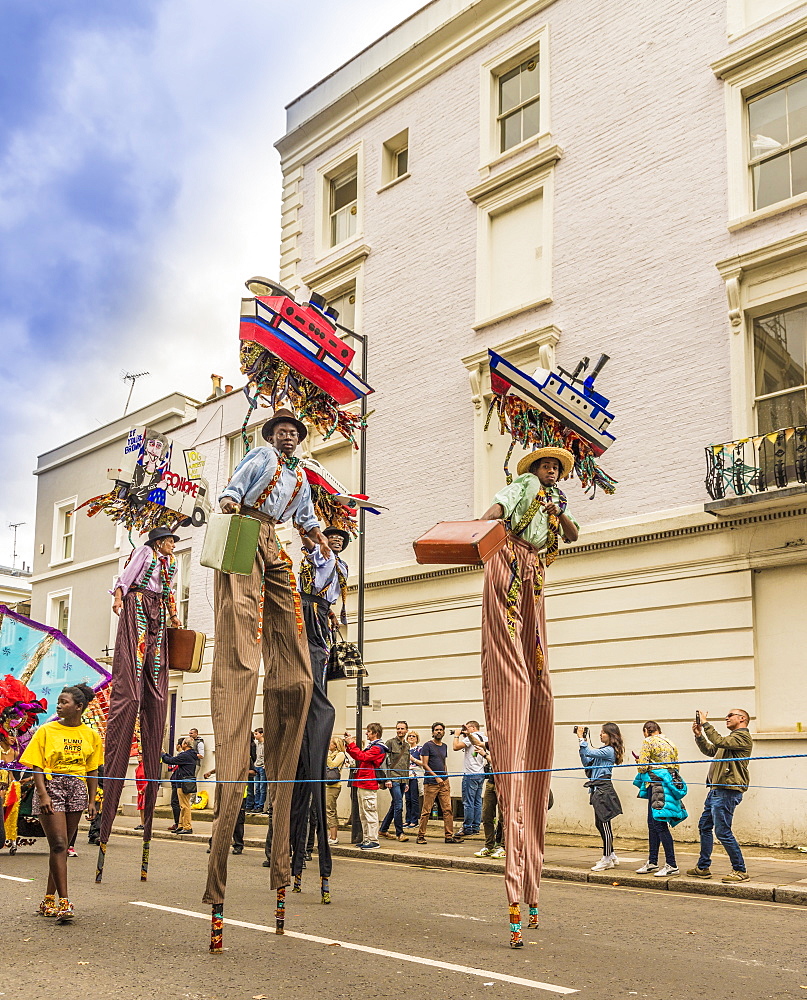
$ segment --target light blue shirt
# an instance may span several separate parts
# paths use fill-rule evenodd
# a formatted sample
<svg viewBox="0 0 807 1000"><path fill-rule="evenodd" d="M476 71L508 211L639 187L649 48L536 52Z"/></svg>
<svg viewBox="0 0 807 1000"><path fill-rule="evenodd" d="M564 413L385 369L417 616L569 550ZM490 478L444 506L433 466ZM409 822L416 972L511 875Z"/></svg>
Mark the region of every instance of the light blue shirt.
<svg viewBox="0 0 807 1000"><path fill-rule="evenodd" d="M610 779L612 775L612 770L615 765L616 757L613 747L608 745L597 748L591 747L586 740L580 739L579 750L581 761L586 768L586 773L589 780Z"/></svg>
<svg viewBox="0 0 807 1000"><path fill-rule="evenodd" d="M327 589L322 597L332 605L339 601L341 596L341 590L338 573L334 571L337 564L343 576L347 579L349 572L347 564L333 554L326 560L322 555L318 547L311 551L305 550L304 557L311 562L313 567L314 593L319 595L321 590L327 585Z"/></svg>
<svg viewBox="0 0 807 1000"><path fill-rule="evenodd" d="M292 518L295 525L306 533L320 526L314 511L309 483L303 471L303 482L293 502L289 507L297 482L296 473L284 465L279 479L271 493L260 509L279 523ZM255 503L277 470L278 452L271 446L253 448L237 466L230 481L218 499L227 498L254 508Z"/></svg>

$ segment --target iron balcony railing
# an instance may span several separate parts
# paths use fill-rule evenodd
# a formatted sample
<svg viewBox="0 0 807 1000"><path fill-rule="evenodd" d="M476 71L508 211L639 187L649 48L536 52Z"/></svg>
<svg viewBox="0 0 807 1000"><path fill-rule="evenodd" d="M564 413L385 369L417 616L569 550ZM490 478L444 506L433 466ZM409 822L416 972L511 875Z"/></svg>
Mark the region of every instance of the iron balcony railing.
<svg viewBox="0 0 807 1000"><path fill-rule="evenodd" d="M732 494L738 497L762 493L807 483L807 426L785 428L753 437L707 446L705 450L707 467L706 488L712 500L721 500Z"/></svg>

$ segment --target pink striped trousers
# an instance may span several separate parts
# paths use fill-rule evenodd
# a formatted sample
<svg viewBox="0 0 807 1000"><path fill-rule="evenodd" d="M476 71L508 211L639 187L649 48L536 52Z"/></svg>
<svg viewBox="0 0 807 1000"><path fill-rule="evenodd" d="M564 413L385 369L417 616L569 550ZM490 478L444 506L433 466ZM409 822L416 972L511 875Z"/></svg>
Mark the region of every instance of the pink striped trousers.
<svg viewBox="0 0 807 1000"><path fill-rule="evenodd" d="M482 685L486 720L494 772L519 772L551 768L553 757L553 698L546 660L546 632L543 591L544 567L537 551L529 544L509 534L508 543L485 564L481 640ZM505 885L509 904L523 902L537 907L543 858L548 799L551 775L547 769L541 773L497 774L494 784L503 810L506 854ZM507 616L507 596L513 580L515 562L521 583L514 618L514 635L509 632ZM546 663L542 672L536 667L536 626L540 633ZM535 582L542 584L539 597L535 595Z"/></svg>

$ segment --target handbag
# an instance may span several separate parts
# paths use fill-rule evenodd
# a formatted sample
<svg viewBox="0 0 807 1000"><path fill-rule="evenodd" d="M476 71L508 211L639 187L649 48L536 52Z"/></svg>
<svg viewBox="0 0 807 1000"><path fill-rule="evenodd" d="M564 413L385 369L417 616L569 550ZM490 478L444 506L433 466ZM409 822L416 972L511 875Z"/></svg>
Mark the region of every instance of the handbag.
<svg viewBox="0 0 807 1000"><path fill-rule="evenodd" d="M368 673L362 659L358 646L354 643L345 641L337 641L332 645L329 655L326 672L326 681L343 680L352 677L364 676Z"/></svg>
<svg viewBox="0 0 807 1000"><path fill-rule="evenodd" d="M185 780L180 783L180 788L184 793L188 795L194 795L197 791L197 785L195 780Z"/></svg>
<svg viewBox="0 0 807 1000"><path fill-rule="evenodd" d="M326 767L325 772L325 781L328 783L334 784L340 781L341 777L341 768Z"/></svg>

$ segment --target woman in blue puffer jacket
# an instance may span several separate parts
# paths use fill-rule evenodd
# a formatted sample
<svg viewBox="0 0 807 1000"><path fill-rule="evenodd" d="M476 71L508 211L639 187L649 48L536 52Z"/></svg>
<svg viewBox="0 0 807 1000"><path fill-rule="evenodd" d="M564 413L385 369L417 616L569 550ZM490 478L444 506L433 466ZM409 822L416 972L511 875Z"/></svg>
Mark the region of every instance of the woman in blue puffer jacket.
<svg viewBox="0 0 807 1000"><path fill-rule="evenodd" d="M682 801L687 789L677 770L678 756L677 747L663 735L657 722L649 721L643 727L644 741L637 760L639 773L633 783L639 788L638 796L648 800L648 825L649 843L648 862L636 872L642 874L653 874L657 877L666 877L680 874L675 859L673 839L669 828L684 820L688 815ZM659 869L658 862L659 848L663 843L665 856L665 865Z"/></svg>

